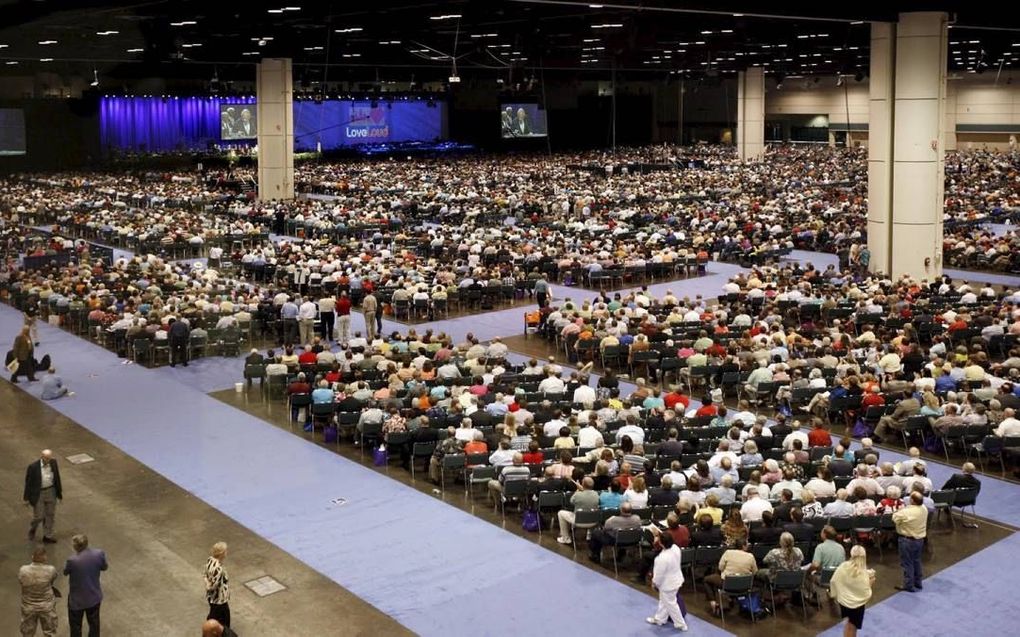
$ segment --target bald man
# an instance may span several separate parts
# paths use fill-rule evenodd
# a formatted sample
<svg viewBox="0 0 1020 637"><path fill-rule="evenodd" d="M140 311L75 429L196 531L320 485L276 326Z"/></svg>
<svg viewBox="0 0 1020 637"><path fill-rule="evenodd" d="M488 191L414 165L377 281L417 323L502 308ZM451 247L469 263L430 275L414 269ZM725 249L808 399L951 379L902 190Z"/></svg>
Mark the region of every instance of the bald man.
<svg viewBox="0 0 1020 637"><path fill-rule="evenodd" d="M202 626L202 637L222 637L224 633L224 628L219 622L213 619L211 619L204 622Z"/></svg>
<svg viewBox="0 0 1020 637"><path fill-rule="evenodd" d="M34 541L38 525L42 522L44 530L43 543L56 543L53 532L56 505L57 501L62 499L62 488L58 466L49 449L44 449L41 454L41 458L28 466L26 472L23 500L25 504L33 508L33 516L28 537Z"/></svg>

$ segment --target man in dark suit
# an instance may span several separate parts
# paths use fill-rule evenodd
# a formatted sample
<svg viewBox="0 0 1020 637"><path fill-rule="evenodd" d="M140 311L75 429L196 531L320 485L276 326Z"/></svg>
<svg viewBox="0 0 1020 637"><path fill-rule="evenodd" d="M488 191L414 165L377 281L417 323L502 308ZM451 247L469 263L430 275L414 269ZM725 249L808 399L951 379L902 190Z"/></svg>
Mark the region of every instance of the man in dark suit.
<svg viewBox="0 0 1020 637"><path fill-rule="evenodd" d="M189 343L190 335L190 327L182 320L177 320L173 318L169 319L168 335L168 342L170 349L170 366L174 368L179 361L186 367L188 366L187 348Z"/></svg>
<svg viewBox="0 0 1020 637"><path fill-rule="evenodd" d="M501 114L501 128L503 137L509 137L513 136L513 112L512 107L506 107L504 111Z"/></svg>
<svg viewBox="0 0 1020 637"><path fill-rule="evenodd" d="M67 559L63 573L69 577L68 610L70 637L82 637L82 617L87 618L89 629L89 637L100 637L100 607L103 597L100 581L101 572L108 568L105 552L101 550L88 548L88 537L82 533L72 538L72 545L76 553Z"/></svg>
<svg viewBox="0 0 1020 637"><path fill-rule="evenodd" d="M962 465L962 473L955 474L948 479L941 489L945 490L952 489L975 488L981 488L981 481L974 476L975 467L971 462L967 462Z"/></svg>
<svg viewBox="0 0 1020 637"><path fill-rule="evenodd" d="M518 108L516 115L516 120L513 125L513 134L516 136L528 136L532 134L532 130L530 126L530 121L528 118L528 114L524 108Z"/></svg>
<svg viewBox="0 0 1020 637"><path fill-rule="evenodd" d="M756 544L778 544L781 535L784 530L780 527L775 525L774 513L770 511L762 511L762 525L752 528L749 533L750 541Z"/></svg>
<svg viewBox="0 0 1020 637"><path fill-rule="evenodd" d="M240 119L236 124L234 131L237 138L251 138L256 136L256 123L249 108L245 108L241 110Z"/></svg>
<svg viewBox="0 0 1020 637"><path fill-rule="evenodd" d="M42 522L44 530L43 542L55 544L56 540L53 536L56 502L62 499L62 487L57 463L49 449L42 450L41 459L29 465L26 472L23 500L26 505L33 507L33 515L28 538L34 540L37 528Z"/></svg>
<svg viewBox="0 0 1020 637"><path fill-rule="evenodd" d="M483 409L479 408L470 414L469 417L472 422L472 426L476 428L489 427L494 425L494 417Z"/></svg>
<svg viewBox="0 0 1020 637"><path fill-rule="evenodd" d="M678 457L682 455L684 451L684 447L683 442L679 440L679 433L677 429L670 429L668 432L668 439L661 443L657 451L657 455L669 457Z"/></svg>

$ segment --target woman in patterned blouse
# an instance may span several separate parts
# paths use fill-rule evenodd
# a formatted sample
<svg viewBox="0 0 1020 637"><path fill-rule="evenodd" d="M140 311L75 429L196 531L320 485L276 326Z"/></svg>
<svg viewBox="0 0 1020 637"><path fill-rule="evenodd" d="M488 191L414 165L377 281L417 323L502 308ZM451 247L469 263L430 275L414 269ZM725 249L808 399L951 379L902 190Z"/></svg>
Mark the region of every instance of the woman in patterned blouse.
<svg viewBox="0 0 1020 637"><path fill-rule="evenodd" d="M216 620L225 627L230 627L230 621L228 576L223 564L227 554L227 543L218 541L211 549L211 554L207 561L204 574L207 600L210 609L207 618Z"/></svg>
<svg viewBox="0 0 1020 637"><path fill-rule="evenodd" d="M780 535L780 546L769 551L763 559L763 563L768 566L767 577L772 580L779 571L795 571L801 568L804 557L800 548L796 547L793 535L787 531Z"/></svg>

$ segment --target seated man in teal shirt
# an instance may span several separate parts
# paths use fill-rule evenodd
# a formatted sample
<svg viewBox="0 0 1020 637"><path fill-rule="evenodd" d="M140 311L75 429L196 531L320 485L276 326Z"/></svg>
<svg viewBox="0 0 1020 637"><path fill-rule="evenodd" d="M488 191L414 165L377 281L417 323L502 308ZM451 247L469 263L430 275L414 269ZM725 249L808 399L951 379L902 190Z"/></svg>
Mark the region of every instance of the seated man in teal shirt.
<svg viewBox="0 0 1020 637"><path fill-rule="evenodd" d="M317 388L313 390L311 394L312 402L315 404L326 404L334 402L335 396L333 391L330 387L329 381L321 380L318 384Z"/></svg>
<svg viewBox="0 0 1020 637"><path fill-rule="evenodd" d="M619 509L623 501L623 489L622 484L618 478L614 478L611 483L610 490L601 492L599 496L599 508L603 510L610 509Z"/></svg>

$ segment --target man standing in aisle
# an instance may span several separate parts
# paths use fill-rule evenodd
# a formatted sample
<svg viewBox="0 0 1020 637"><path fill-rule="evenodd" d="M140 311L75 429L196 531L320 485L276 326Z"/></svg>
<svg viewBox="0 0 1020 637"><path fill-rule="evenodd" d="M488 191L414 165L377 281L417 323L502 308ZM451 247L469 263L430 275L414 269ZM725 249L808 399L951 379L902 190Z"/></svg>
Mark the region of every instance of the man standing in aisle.
<svg viewBox="0 0 1020 637"><path fill-rule="evenodd" d="M314 323L318 313L318 305L308 297L303 300L299 307L299 333L300 343L311 343L314 335Z"/></svg>
<svg viewBox="0 0 1020 637"><path fill-rule="evenodd" d="M534 289L536 300L540 309L545 307L549 298L549 284L545 278L546 277L540 275L540 277L535 282Z"/></svg>
<svg viewBox="0 0 1020 637"><path fill-rule="evenodd" d="M372 292L368 292L362 302L362 311L365 320L367 337L370 346L377 334L376 325L376 313L378 306L377 300Z"/></svg>
<svg viewBox="0 0 1020 637"><path fill-rule="evenodd" d="M47 564L47 556L45 548L37 547L32 554L32 563L20 567L18 577L21 587L21 625L20 629L22 637L35 637L37 625L41 626L44 637L54 637L57 633L58 618L53 586L57 577L57 572L54 566Z"/></svg>
<svg viewBox="0 0 1020 637"><path fill-rule="evenodd" d="M334 338L335 309L336 301L335 297L331 294L325 293L317 302L320 321L320 330L322 339L327 342Z"/></svg>
<svg viewBox="0 0 1020 637"><path fill-rule="evenodd" d="M181 362L186 368L188 365L187 351L190 337L190 329L187 323L183 320L178 320L174 318L169 318L168 343L170 347L170 363L171 367L175 367L176 363Z"/></svg>
<svg viewBox="0 0 1020 637"><path fill-rule="evenodd" d="M71 637L81 637L83 616L87 618L89 627L89 637L100 637L100 607L103 597L100 581L101 572L107 570L108 566L104 550L88 548L88 537L80 533L72 538L72 545L76 554L68 558L63 573L69 576L68 611L70 633Z"/></svg>
<svg viewBox="0 0 1020 637"><path fill-rule="evenodd" d="M350 339L351 333L351 317L352 303L347 292L341 292L340 297L336 300L335 310L337 318L337 324L336 328L337 334L335 340L346 345Z"/></svg>
<svg viewBox="0 0 1020 637"><path fill-rule="evenodd" d="M898 591L917 592L922 590L921 556L925 540L928 511L924 504L923 494L916 492L911 493L909 505L893 513L893 519L899 539L899 552L901 565L903 572L903 584L895 587Z"/></svg>
<svg viewBox="0 0 1020 637"><path fill-rule="evenodd" d="M52 453L48 448L41 452L41 458L28 466L26 473L23 499L27 505L33 507L33 517L28 536L31 541L35 539L37 528L41 522L44 530L43 543L57 543L53 536L56 502L62 499L62 489L59 471L56 460L52 458Z"/></svg>

